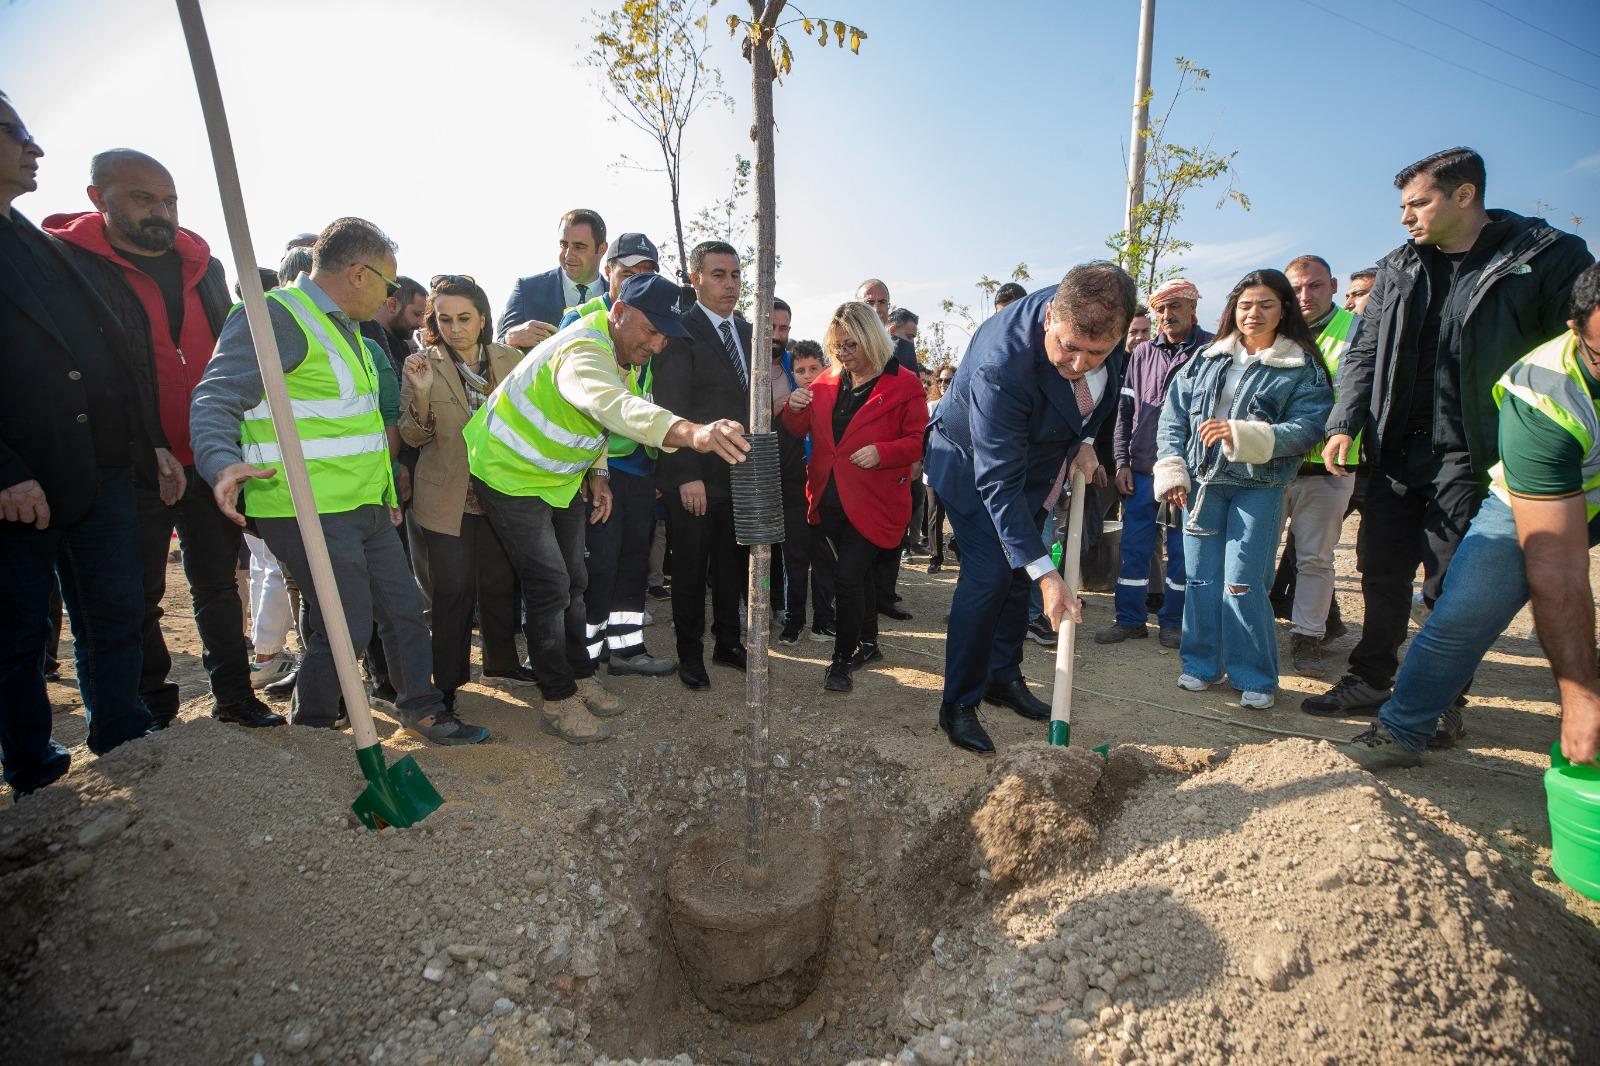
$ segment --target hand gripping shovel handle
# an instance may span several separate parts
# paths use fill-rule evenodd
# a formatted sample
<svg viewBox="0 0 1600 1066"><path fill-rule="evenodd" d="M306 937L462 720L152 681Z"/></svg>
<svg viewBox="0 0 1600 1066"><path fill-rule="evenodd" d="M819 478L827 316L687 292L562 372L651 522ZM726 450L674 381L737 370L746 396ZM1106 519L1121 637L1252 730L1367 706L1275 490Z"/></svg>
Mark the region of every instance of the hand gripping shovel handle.
<svg viewBox="0 0 1600 1066"><path fill-rule="evenodd" d="M287 480L325 632L329 640L341 691L351 722L362 770L375 789L389 789L378 740L356 660L309 479L251 241L234 152L213 57L198 0L177 0L212 152L232 254L281 457L280 469Z"/></svg>
<svg viewBox="0 0 1600 1066"><path fill-rule="evenodd" d="M1068 614L1063 616L1056 646L1056 660L1049 731L1049 743L1056 746L1065 746L1069 744L1071 722L1072 682L1077 625ZM1085 479L1081 470L1074 470L1072 474L1070 507L1067 536L1063 551L1066 565L1065 579L1070 604L1078 596L1081 577L1081 549L1083 514L1085 498Z"/></svg>

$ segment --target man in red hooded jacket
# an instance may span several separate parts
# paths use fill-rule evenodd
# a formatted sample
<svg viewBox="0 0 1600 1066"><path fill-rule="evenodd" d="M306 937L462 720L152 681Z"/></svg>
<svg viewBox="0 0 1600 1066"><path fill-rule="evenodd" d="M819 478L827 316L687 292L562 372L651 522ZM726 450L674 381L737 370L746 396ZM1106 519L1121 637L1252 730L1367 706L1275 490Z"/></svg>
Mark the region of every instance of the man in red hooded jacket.
<svg viewBox="0 0 1600 1066"><path fill-rule="evenodd" d="M174 527L178 533L217 718L248 726L271 726L285 721L254 697L235 574L241 531L218 510L208 486L195 473L189 435L190 396L203 373L231 304L222 268L200 236L177 225L177 196L171 175L156 159L130 149L115 149L94 156L87 193L96 211L49 216L42 228L67 243L79 267L122 322L131 346L146 348L156 371L160 421L173 455L185 468L188 484L174 505L164 504L155 484L136 483L145 592L143 659L140 693L159 728L175 718L180 700L178 684L167 680L172 664L160 627L168 551Z"/></svg>

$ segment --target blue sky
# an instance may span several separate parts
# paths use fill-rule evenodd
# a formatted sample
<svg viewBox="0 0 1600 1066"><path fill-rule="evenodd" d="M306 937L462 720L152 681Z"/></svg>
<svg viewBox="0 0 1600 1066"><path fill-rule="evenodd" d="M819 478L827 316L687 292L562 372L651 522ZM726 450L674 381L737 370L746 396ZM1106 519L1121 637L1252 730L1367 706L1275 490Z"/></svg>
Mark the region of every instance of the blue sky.
<svg viewBox="0 0 1600 1066"><path fill-rule="evenodd" d="M614 166L621 154L648 159L652 143L615 122L582 59L587 3L493 0L425 4L411 0L209 0L204 6L222 74L259 261L274 263L287 237L348 213L370 217L399 240L401 270L423 279L439 271L475 274L500 307L515 277L554 265L554 221L569 206L598 208L614 232L640 228L664 244L671 222L662 176ZM780 293L796 307L796 336L816 336L832 308L869 274L886 278L896 301L935 321L941 298L976 301L975 279L1027 263L1040 284L1102 251L1105 237L1120 227L1138 8L1136 0L971 3L839 0L839 7L805 7L811 15L845 16L870 34L858 56L795 39L796 71L777 91ZM1213 209L1216 191L1194 193L1180 234L1195 244L1183 265L1202 290L1201 319L1210 325L1230 284L1245 271L1316 251L1342 272L1370 263L1403 240L1391 176L1404 165L1443 146L1470 144L1487 157L1489 205L1531 214L1542 199L1550 219L1590 238L1600 230L1600 87L1600 5L1587 0L1328 0L1160 0L1152 68L1158 104L1170 91L1179 54L1211 70L1207 91L1180 104L1173 138L1237 151L1237 183L1254 207ZM92 152L124 144L160 157L177 176L183 223L205 235L233 274L201 120L174 6L167 0L0 0L0 83L46 149L39 190L16 203L29 218L88 207L83 189ZM724 193L735 152L750 155L748 68L720 32L714 54L735 107L705 112L688 130L685 199L691 211ZM722 0L718 13L748 8L741 0Z"/></svg>

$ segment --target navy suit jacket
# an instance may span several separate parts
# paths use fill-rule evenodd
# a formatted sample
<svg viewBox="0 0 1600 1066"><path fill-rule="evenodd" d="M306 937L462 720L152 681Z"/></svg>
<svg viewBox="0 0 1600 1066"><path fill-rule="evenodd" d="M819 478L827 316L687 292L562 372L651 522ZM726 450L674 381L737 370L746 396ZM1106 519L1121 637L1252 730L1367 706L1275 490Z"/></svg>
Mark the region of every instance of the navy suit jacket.
<svg viewBox="0 0 1600 1066"><path fill-rule="evenodd" d="M974 518L986 512L1013 568L1022 568L1047 553L1038 531L1038 516L1062 463L1085 438L1092 437L1115 414L1127 356L1121 343L1103 364L1108 376L1097 406L1086 421L1080 416L1073 387L1048 361L1043 342L1043 315L1056 290L1053 285L1017 301L985 321L977 330L930 424L925 462L925 475L946 508Z"/></svg>
<svg viewBox="0 0 1600 1066"><path fill-rule="evenodd" d="M530 320L536 320L555 325L559 324L566 308L561 271L558 267L537 275L519 278L514 286L496 332L496 339L504 343L507 330ZM604 278L599 278L594 284L595 291L589 295L596 295L605 290Z"/></svg>

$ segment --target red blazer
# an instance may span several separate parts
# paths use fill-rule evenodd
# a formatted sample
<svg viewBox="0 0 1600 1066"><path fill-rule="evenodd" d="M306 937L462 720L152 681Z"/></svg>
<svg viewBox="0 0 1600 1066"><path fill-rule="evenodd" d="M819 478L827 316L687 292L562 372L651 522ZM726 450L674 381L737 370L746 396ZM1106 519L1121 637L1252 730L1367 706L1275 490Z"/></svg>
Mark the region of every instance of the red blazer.
<svg viewBox="0 0 1600 1066"><path fill-rule="evenodd" d="M923 440L927 422L927 401L919 379L891 359L868 398L852 418L841 440L835 445L832 424L833 412L840 390L839 367L830 368L812 384L813 403L798 413L786 405L781 413L784 424L796 437L809 433L812 441L807 480L808 523L819 524L818 509L831 474L848 521L869 541L886 549L900 546L911 516L911 466L923 458ZM873 469L863 469L848 461L849 456L866 445L877 445L881 462Z"/></svg>

